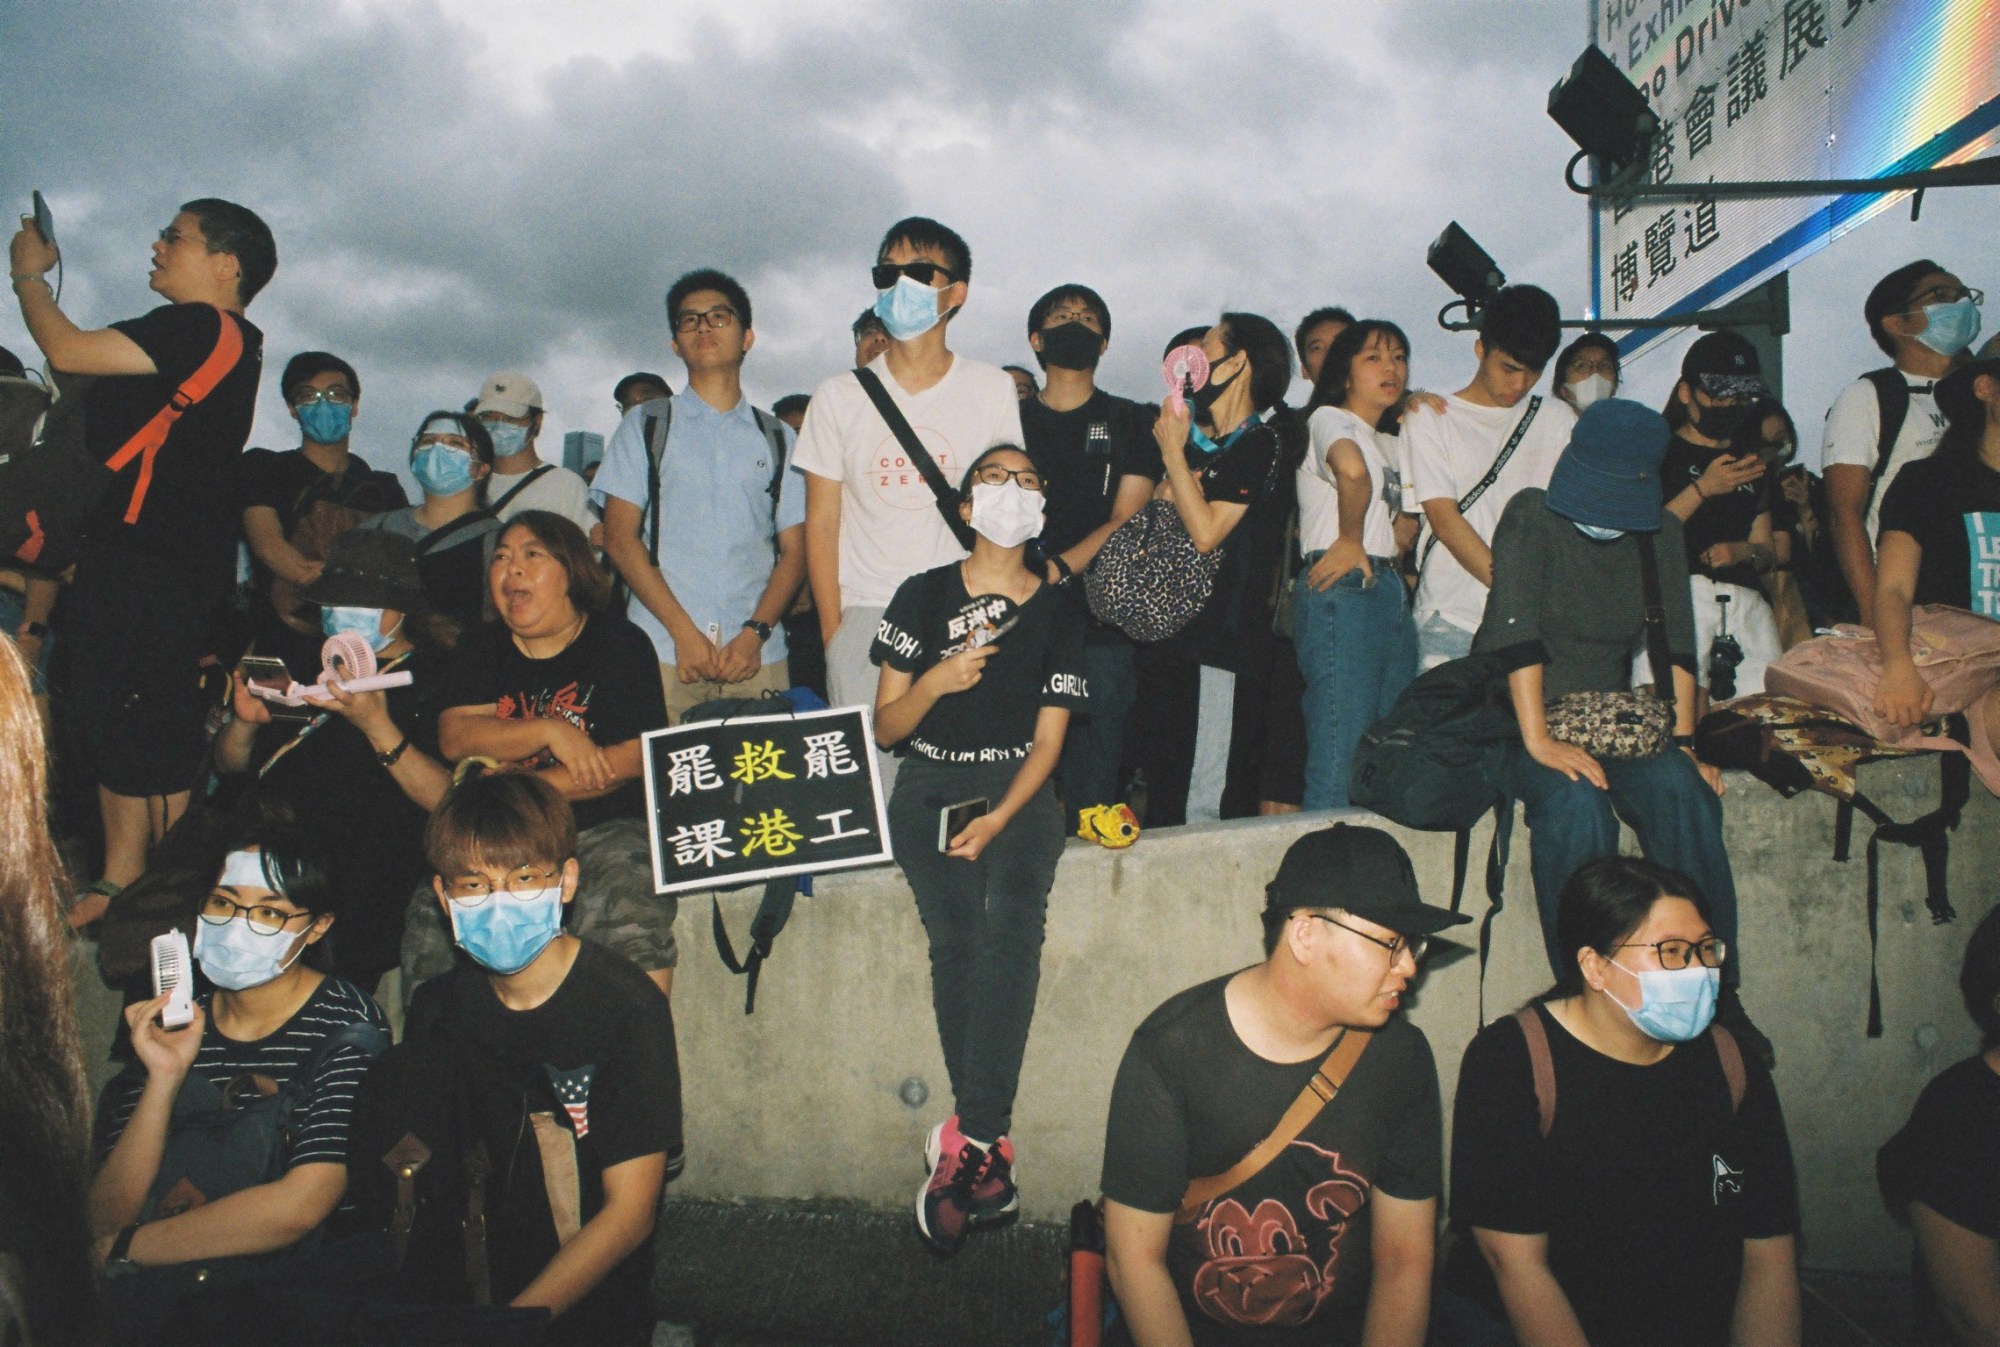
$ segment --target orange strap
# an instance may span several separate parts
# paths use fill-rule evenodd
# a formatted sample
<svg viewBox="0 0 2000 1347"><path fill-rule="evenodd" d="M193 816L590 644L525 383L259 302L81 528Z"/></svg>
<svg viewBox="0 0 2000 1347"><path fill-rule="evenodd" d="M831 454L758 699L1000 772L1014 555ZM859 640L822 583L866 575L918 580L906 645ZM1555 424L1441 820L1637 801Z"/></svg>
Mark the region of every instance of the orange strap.
<svg viewBox="0 0 2000 1347"><path fill-rule="evenodd" d="M105 467L118 473L136 457L140 463L138 478L123 520L128 524L137 523L152 480L155 460L174 424L187 409L206 398L234 368L242 355L244 343L240 326L231 314L216 306L221 325L214 350L176 390L171 401L106 461Z"/></svg>

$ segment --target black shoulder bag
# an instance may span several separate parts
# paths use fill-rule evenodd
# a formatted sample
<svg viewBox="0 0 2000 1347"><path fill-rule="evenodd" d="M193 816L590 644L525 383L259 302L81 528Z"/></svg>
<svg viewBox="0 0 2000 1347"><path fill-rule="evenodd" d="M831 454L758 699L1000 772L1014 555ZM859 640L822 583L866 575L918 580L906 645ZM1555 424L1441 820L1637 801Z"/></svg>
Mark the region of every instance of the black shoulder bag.
<svg viewBox="0 0 2000 1347"><path fill-rule="evenodd" d="M947 482L936 462L925 448L876 374L868 368L858 368L853 374L934 495L939 512L956 540L969 552L974 546L974 532L959 514L960 495Z"/></svg>

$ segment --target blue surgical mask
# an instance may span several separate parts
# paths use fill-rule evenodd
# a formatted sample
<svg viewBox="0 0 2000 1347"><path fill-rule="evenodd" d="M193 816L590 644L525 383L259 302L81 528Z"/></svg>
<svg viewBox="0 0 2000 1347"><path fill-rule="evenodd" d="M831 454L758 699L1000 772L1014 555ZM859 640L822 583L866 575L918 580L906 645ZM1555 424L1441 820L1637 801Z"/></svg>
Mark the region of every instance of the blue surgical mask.
<svg viewBox="0 0 2000 1347"><path fill-rule="evenodd" d="M1719 991L1719 971L1694 962L1684 969L1635 971L1613 961L1613 965L1631 973L1640 985L1641 1003L1637 1010L1619 1003L1642 1033L1658 1041L1679 1043L1693 1040L1709 1027L1715 1012Z"/></svg>
<svg viewBox="0 0 2000 1347"><path fill-rule="evenodd" d="M473 471L474 456L471 452L453 445L434 442L417 447L412 456L412 472L422 489L428 494L440 497L454 495L469 489L474 482Z"/></svg>
<svg viewBox="0 0 2000 1347"><path fill-rule="evenodd" d="M1980 310L1969 295L1951 303L1927 305L1922 310L1928 320L1925 330L1915 335L1915 340L1945 357L1955 356L1968 347L1978 336L1981 326Z"/></svg>
<svg viewBox="0 0 2000 1347"><path fill-rule="evenodd" d="M1625 536L1625 530L1620 530L1595 526L1573 521L1575 528L1584 535L1597 541L1608 542Z"/></svg>
<svg viewBox="0 0 2000 1347"><path fill-rule="evenodd" d="M337 444L350 435L353 413L352 405L321 401L300 405L295 410L305 437L315 443L323 445Z"/></svg>
<svg viewBox="0 0 2000 1347"><path fill-rule="evenodd" d="M878 292L874 310L892 338L903 342L920 335L936 325L940 319L937 296L940 292L907 276L901 276L892 288Z"/></svg>
<svg viewBox="0 0 2000 1347"><path fill-rule="evenodd" d="M490 421L485 424L492 442L496 458L510 457L523 451L527 446L529 435L529 427L502 421Z"/></svg>
<svg viewBox="0 0 2000 1347"><path fill-rule="evenodd" d="M238 991L268 983L287 970L307 946L299 932L283 930L268 934L254 930L240 914L219 925L199 918L191 952L210 981L220 988ZM294 941L298 941L298 948L286 955Z"/></svg>
<svg viewBox="0 0 2000 1347"><path fill-rule="evenodd" d="M502 892L493 894L477 907L447 902L455 941L477 963L492 972L504 975L516 973L529 966L560 933L562 920L562 891L560 883L543 889L525 899Z"/></svg>
<svg viewBox="0 0 2000 1347"><path fill-rule="evenodd" d="M361 607L325 606L320 609L323 635L332 636L344 631L352 631L364 637L375 652L382 652L395 638L395 631L400 629L401 623L392 631L385 633L381 628L382 609Z"/></svg>

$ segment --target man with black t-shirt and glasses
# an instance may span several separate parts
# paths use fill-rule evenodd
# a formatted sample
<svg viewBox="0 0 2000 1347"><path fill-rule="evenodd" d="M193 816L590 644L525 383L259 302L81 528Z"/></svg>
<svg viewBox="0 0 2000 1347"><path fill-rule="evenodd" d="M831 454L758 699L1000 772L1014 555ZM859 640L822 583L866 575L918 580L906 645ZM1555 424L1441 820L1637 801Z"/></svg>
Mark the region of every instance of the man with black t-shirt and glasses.
<svg viewBox="0 0 2000 1347"><path fill-rule="evenodd" d="M1888 274L1870 291L1863 308L1871 338L1893 361L1892 366L1868 372L1841 392L1827 416L1822 457L1832 543L1860 624L1873 627L1877 545L1883 500L1898 474L1910 464L1930 456L1946 426L1933 395L1935 381L1943 377L1979 335L1981 295L1929 259L1919 259Z"/></svg>
<svg viewBox="0 0 2000 1347"><path fill-rule="evenodd" d="M1470 918L1421 903L1411 863L1400 845L1379 829L1341 824L1303 836L1290 847L1264 899L1264 962L1184 991L1157 1008L1132 1035L1113 1088L1102 1172L1109 1275L1135 1347L1249 1347L1257 1345L1416 1347L1426 1339L1441 1175L1441 1107L1435 1063L1424 1032L1397 1015L1429 935Z"/></svg>
<svg viewBox="0 0 2000 1347"><path fill-rule="evenodd" d="M199 661L205 655L212 621L231 590L238 528L235 471L252 422L263 336L242 311L276 271L276 247L266 223L241 205L210 198L187 202L153 243L149 286L169 302L141 317L86 332L60 310L45 275L56 263L56 251L27 221L10 246L10 274L26 326L54 370L99 377L85 395L85 444L100 462L126 458L91 511L63 618L71 655L68 718L78 729L76 767L98 785L106 854L101 879L71 912L78 925L95 919L119 890L143 872L149 847L183 811L205 747ZM203 385L210 390L186 407L155 451L120 454L181 392L190 398Z"/></svg>
<svg viewBox="0 0 2000 1347"><path fill-rule="evenodd" d="M1144 505L1165 469L1151 437L1151 409L1096 388L1093 371L1108 347L1111 319L1102 298L1091 288L1068 283L1037 299L1028 316L1029 343L1046 374L1045 386L1020 405L1024 447L1044 477L1047 521L1039 540L1049 579L1081 606L1083 599L1080 575L1115 529ZM1068 734L1059 774L1071 831L1081 809L1119 800L1118 772L1127 718L1135 696L1134 643L1120 630L1090 619L1086 628L1085 673L1092 691L1089 709Z"/></svg>

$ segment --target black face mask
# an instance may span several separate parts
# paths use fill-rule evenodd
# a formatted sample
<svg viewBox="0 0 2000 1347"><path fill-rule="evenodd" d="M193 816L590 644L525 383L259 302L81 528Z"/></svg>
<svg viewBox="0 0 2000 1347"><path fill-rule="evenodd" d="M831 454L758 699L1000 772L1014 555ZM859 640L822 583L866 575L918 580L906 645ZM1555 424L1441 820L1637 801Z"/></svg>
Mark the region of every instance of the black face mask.
<svg viewBox="0 0 2000 1347"><path fill-rule="evenodd" d="M1754 405L1746 403L1738 405L1704 404L1696 398L1691 404L1691 419L1695 429L1705 437L1723 443L1732 443L1742 433L1755 409Z"/></svg>
<svg viewBox="0 0 2000 1347"><path fill-rule="evenodd" d="M1240 379L1247 368L1247 364L1235 374L1226 379L1218 381L1213 378L1201 388L1193 391L1187 399L1197 412L1205 414L1228 388Z"/></svg>
<svg viewBox="0 0 2000 1347"><path fill-rule="evenodd" d="M1046 365L1074 371L1087 371L1095 368L1101 357L1104 338L1081 323L1072 322L1041 330L1042 356Z"/></svg>

